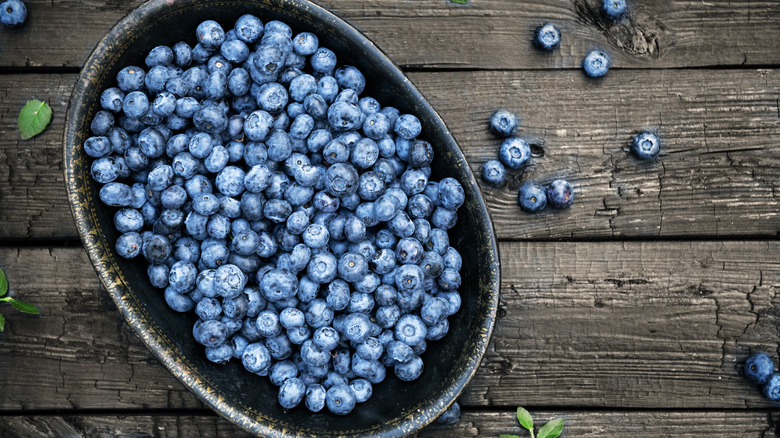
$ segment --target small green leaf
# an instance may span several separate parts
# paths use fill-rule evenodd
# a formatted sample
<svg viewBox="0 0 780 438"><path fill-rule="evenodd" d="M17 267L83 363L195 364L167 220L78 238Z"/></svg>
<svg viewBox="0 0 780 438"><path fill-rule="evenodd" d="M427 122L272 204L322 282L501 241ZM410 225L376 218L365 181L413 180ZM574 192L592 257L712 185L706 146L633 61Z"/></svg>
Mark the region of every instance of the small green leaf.
<svg viewBox="0 0 780 438"><path fill-rule="evenodd" d="M460 4L467 4L468 2L468 0L449 0L453 3Z"/></svg>
<svg viewBox="0 0 780 438"><path fill-rule="evenodd" d="M33 314L39 314L39 311L36 306L13 299L8 301L18 310L24 313Z"/></svg>
<svg viewBox="0 0 780 438"><path fill-rule="evenodd" d="M533 420L531 414L525 409L521 407L517 407L517 418L521 426L529 431L533 431Z"/></svg>
<svg viewBox="0 0 780 438"><path fill-rule="evenodd" d="M1 313L0 316L0 332L3 332L4 330L5 323L5 319Z"/></svg>
<svg viewBox="0 0 780 438"><path fill-rule="evenodd" d="M0 268L0 297L5 295L8 291L8 282L7 277L4 271Z"/></svg>
<svg viewBox="0 0 780 438"><path fill-rule="evenodd" d="M27 102L20 112L18 119L18 128L22 139L27 140L41 133L47 127L51 120L52 115L52 111L49 105L39 100L35 99Z"/></svg>
<svg viewBox="0 0 780 438"><path fill-rule="evenodd" d="M557 438L561 433L563 429L564 425L564 421L561 417L550 421L542 427L539 431L537 435L538 438Z"/></svg>

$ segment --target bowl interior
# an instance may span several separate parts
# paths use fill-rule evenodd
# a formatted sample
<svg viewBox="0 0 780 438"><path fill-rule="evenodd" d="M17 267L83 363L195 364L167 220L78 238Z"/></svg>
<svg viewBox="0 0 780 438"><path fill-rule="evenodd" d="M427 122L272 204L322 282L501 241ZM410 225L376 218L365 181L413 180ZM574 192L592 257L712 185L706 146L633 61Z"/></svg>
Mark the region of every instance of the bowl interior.
<svg viewBox="0 0 780 438"><path fill-rule="evenodd" d="M73 93L67 117L64 150L68 191L75 219L83 241L101 281L134 331L175 376L219 413L248 430L266 435L290 436L373 435L397 436L409 434L431 422L455 400L477 369L492 332L498 298L499 271L496 244L487 209L463 155L441 119L398 68L358 31L323 9L306 1L243 1L154 0L143 5L119 22L99 43L85 65ZM368 82L365 94L375 97L384 105L391 105L420 117L424 128L421 136L435 145L434 180L453 175L464 187L468 201L459 211L459 224L450 231L451 244L463 255L461 311L450 317L450 332L442 341L430 342L424 356L424 375L410 384L396 379L389 370L387 379L374 387L374 396L343 418L326 412L314 414L302 407L286 411L276 401L277 389L264 377L249 374L236 359L223 366L206 361L203 349L193 341L191 328L196 319L195 313L178 314L167 308L161 291L148 282L145 260L125 260L114 255L113 246L118 235L112 220L115 209L103 205L97 197L99 186L89 176L90 159L83 153L82 142L90 136L90 121L99 108L99 93L114 84L117 72L126 65L142 65L146 53L153 47L183 40L194 46L195 26L208 18L218 21L227 31L238 17L249 12L265 22L276 18L289 24L295 32L310 31L318 35L321 44L335 51L341 64L352 64L363 70Z"/></svg>

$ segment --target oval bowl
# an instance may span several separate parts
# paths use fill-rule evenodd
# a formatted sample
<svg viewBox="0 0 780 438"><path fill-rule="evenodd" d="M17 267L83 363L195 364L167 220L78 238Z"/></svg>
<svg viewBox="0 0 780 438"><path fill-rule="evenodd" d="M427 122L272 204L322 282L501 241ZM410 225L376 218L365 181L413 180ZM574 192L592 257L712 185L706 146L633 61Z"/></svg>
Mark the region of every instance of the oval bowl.
<svg viewBox="0 0 780 438"><path fill-rule="evenodd" d="M439 115L393 62L359 31L323 8L304 0L237 0L215 1L191 0L153 0L143 4L119 21L99 42L87 60L74 87L67 114L64 141L65 178L70 205L81 238L99 278L128 324L163 365L203 402L225 418L249 432L265 436L406 436L431 423L455 401L477 371L492 333L498 304L500 271L497 246L488 211L463 154ZM169 309L160 290L151 286L147 277L145 260L118 258L113 249L118 233L112 225L115 209L99 203L98 186L89 175L90 158L83 151L83 141L90 136L90 121L99 108L100 92L114 83L117 72L126 65L142 65L146 53L153 47L182 40L194 45L196 24L208 19L216 19L225 29L230 29L238 17L249 12L264 21L283 20L296 32L309 31L318 35L320 44L336 52L340 64L351 64L361 69L368 81L364 94L377 98L380 102L417 115L424 125L421 137L433 143L436 155L432 178L455 177L465 188L467 202L458 210L459 222L450 232L451 244L460 251L463 261L460 311L450 318L450 332L442 341L431 342L423 355L424 374L414 382L402 382L389 373L385 381L375 386L374 395L345 417L324 412L313 414L303 407L285 411L276 401L277 388L266 378L247 373L237 360L221 366L207 361L202 347L194 342L191 328L196 319L193 311L182 315Z"/></svg>

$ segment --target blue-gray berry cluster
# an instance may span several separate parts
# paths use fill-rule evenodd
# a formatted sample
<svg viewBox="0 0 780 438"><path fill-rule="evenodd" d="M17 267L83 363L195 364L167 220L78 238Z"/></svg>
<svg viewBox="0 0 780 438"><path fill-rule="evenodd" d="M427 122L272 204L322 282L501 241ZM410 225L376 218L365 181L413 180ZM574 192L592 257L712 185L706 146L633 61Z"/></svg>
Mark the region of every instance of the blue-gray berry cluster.
<svg viewBox="0 0 780 438"><path fill-rule="evenodd" d="M780 375L774 374L774 363L772 359L764 353L755 353L746 360L744 367L744 372L749 381L760 386L764 395L769 399L773 401L780 401Z"/></svg>
<svg viewBox="0 0 780 438"><path fill-rule="evenodd" d="M427 342L443 339L449 329L448 317L460 310L461 256L450 244L448 232L457 222L457 210L467 199L463 186L453 178L431 181L433 146L422 138L422 121L363 94L367 80L355 66L337 64L336 53L320 45L317 36L308 32L294 34L289 25L244 14L229 31L212 19L197 25L195 46L183 42L151 49L141 65L126 66L117 73L116 86L104 90L83 151L92 158L91 175L100 185L99 198L115 209L114 223L120 234L115 245L118 256L147 260L149 283L162 290L167 305L176 312L193 312L199 317L191 332L211 362L240 361L249 372L268 377L279 388L278 401L286 409L303 404L310 410L346 414L372 395L373 387L390 373L407 382L421 376ZM507 147L506 159L518 167L529 157L528 145L520 141Z"/></svg>

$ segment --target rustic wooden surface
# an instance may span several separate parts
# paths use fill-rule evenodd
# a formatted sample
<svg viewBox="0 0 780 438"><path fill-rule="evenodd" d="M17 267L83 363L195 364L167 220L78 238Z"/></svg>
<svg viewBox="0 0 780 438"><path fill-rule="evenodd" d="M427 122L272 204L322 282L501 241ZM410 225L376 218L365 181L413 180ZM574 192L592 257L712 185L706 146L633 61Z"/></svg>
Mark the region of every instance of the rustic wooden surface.
<svg viewBox="0 0 780 438"><path fill-rule="evenodd" d="M318 0L320 4L356 26L399 64L442 116L477 173L483 162L496 156L499 142L486 131L486 119L499 106L518 112L522 120L521 134L537 146L532 166L511 175L504 188L482 187L500 240L502 291L499 317L488 354L461 400L462 420L453 426L432 425L420 437L523 435L513 415L518 404L529 408L538 422L565 417L564 436L773 437L780 404L768 402L744 377L741 364L752 351L766 351L777 361L779 350L780 252L777 186L780 182L780 59L774 39L780 26L780 3L769 1L634 1L629 19L612 25L599 18L596 0L541 1L473 0L465 7L442 0ZM65 110L80 67L102 34L140 1L81 2L29 0L29 21L19 30L0 29L0 264L7 271L14 295L41 308L41 316L25 316L2 307L8 325L0 338L0 437L106 436L221 437L243 436L240 431L208 410L158 363L126 325L98 281L81 246L65 196L61 148ZM527 216L514 203L518 186L528 180L545 182L562 175L575 183L578 198L571 210ZM15 126L19 108L32 97L47 100L55 111L51 126L34 140L21 141ZM660 157L642 164L626 153L632 135L647 128L658 131L664 143ZM555 21L564 32L562 49L549 56L535 51L528 38L541 21ZM601 47L613 55L615 67L603 80L587 79L578 66L587 49Z"/></svg>

